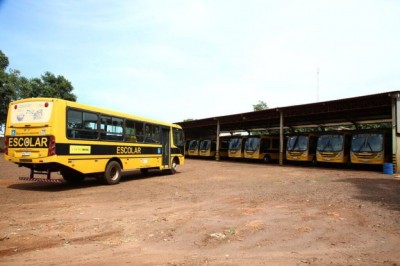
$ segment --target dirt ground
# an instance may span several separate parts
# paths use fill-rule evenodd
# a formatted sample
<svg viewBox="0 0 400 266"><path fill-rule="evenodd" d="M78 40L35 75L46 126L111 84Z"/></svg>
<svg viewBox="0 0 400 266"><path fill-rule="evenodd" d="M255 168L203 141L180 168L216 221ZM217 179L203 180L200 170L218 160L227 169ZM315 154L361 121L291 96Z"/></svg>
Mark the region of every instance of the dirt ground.
<svg viewBox="0 0 400 266"><path fill-rule="evenodd" d="M373 171L292 166L267 165L255 163L222 162L188 159L176 175L162 175L155 171L145 178L137 172L125 173L121 183L113 186L100 185L94 180L88 179L80 186L70 186L64 183L41 183L17 180L29 176L29 171L8 162L0 154L0 265L113 265L328 265L400 265L400 178Z"/></svg>

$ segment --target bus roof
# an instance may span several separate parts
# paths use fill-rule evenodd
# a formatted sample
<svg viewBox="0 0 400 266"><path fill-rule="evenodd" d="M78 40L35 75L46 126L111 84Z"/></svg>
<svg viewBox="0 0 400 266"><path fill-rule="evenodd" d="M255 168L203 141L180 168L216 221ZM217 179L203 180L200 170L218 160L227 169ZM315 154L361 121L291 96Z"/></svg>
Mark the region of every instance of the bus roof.
<svg viewBox="0 0 400 266"><path fill-rule="evenodd" d="M143 117L112 110L100 107L93 106L76 102L66 100L57 98L38 97L40 98L27 98L14 101L10 103L10 106L13 105L20 103L34 101L45 101L58 102L62 102L66 104L66 106L70 106L76 108L93 111L94 112L102 113L116 116L124 118L134 119L135 120L146 121L151 123L158 124L166 126L172 126L177 128L181 128L181 126L176 124L172 123L165 122L152 119Z"/></svg>

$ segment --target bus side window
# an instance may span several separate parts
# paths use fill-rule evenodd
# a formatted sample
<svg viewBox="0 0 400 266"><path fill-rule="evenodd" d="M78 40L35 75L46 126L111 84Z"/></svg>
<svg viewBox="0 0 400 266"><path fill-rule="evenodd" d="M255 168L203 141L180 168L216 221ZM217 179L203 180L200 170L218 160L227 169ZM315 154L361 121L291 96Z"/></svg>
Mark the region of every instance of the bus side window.
<svg viewBox="0 0 400 266"><path fill-rule="evenodd" d="M125 136L124 140L128 142L137 142L136 132L135 127L135 122L131 120L126 120L125 125Z"/></svg>
<svg viewBox="0 0 400 266"><path fill-rule="evenodd" d="M261 153L264 153L270 151L271 141L269 138L264 138L266 139L261 139L260 150Z"/></svg>
<svg viewBox="0 0 400 266"><path fill-rule="evenodd" d="M97 126L97 122L98 118L97 114L93 113L79 111L77 110L69 109L67 113L67 137L74 139L97 139L98 135Z"/></svg>
<svg viewBox="0 0 400 266"><path fill-rule="evenodd" d="M144 126L142 122L136 122L135 125L136 134L137 142L142 142L144 141L144 137L143 126Z"/></svg>
<svg viewBox="0 0 400 266"><path fill-rule="evenodd" d="M274 139L276 138L272 139L272 149L274 149L279 150L280 146L280 140L278 139Z"/></svg>
<svg viewBox="0 0 400 266"><path fill-rule="evenodd" d="M161 144L161 140L160 127L158 126L153 126L153 134L152 132L154 142L159 144L160 142Z"/></svg>
<svg viewBox="0 0 400 266"><path fill-rule="evenodd" d="M102 114L100 122L100 129L101 131L100 138L104 140L107 140L107 137L108 125L111 125L112 122L111 117L103 116Z"/></svg>
<svg viewBox="0 0 400 266"><path fill-rule="evenodd" d="M98 118L97 114L85 112L83 112L83 126L84 124L83 130L79 132L82 138L89 139L96 139L98 138L97 123Z"/></svg>
<svg viewBox="0 0 400 266"><path fill-rule="evenodd" d="M159 126L148 124L146 124L145 127L145 142L148 143L160 143L160 131Z"/></svg>
<svg viewBox="0 0 400 266"><path fill-rule="evenodd" d="M112 127L110 132L112 137L111 138L112 140L116 140L121 141L123 140L123 119L119 118L114 118L113 116L112 121Z"/></svg>
<svg viewBox="0 0 400 266"><path fill-rule="evenodd" d="M123 140L123 119L115 117L112 117L102 116L100 130L101 128L101 139L108 140L118 141Z"/></svg>
<svg viewBox="0 0 400 266"><path fill-rule="evenodd" d="M179 146L184 146L185 143L184 142L183 130L179 129L173 129L173 141L174 145ZM227 142L227 146L229 146L229 142ZM188 144L187 143L186 148L188 148Z"/></svg>
<svg viewBox="0 0 400 266"><path fill-rule="evenodd" d="M79 129L82 128L82 112L81 112L74 110L69 109L67 113L67 137L70 138L74 138L72 139L78 138L78 131L75 129Z"/></svg>

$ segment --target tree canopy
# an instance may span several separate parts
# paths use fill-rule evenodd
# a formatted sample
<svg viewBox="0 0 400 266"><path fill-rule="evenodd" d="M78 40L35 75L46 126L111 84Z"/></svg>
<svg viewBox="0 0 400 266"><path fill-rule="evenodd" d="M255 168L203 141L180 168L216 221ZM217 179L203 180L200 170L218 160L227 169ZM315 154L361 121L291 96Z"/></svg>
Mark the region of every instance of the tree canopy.
<svg viewBox="0 0 400 266"><path fill-rule="evenodd" d="M258 103L253 105L253 110L255 111L259 111L268 109L268 105L263 101L258 101Z"/></svg>
<svg viewBox="0 0 400 266"><path fill-rule="evenodd" d="M50 72L46 72L38 78L33 78L29 79L22 76L20 71L18 70L8 68L9 66L9 59L0 49L0 128L6 121L9 103L16 100L25 98L46 97L59 98L72 101L76 101L77 97L73 92L73 87L70 81L69 81L64 77L60 75L56 76Z"/></svg>

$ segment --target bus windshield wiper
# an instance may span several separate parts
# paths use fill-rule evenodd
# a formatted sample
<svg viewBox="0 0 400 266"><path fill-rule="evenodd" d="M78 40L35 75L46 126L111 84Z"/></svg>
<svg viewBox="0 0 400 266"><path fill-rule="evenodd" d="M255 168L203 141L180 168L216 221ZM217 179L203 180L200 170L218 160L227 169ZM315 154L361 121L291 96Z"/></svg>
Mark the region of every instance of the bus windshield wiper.
<svg viewBox="0 0 400 266"><path fill-rule="evenodd" d="M372 153L373 149L370 144L371 143L367 142L368 145Z"/></svg>
<svg viewBox="0 0 400 266"><path fill-rule="evenodd" d="M367 139L365 139L363 143L360 147L358 151L358 152L362 152L360 151L362 150L364 146L366 146Z"/></svg>
<svg viewBox="0 0 400 266"><path fill-rule="evenodd" d="M322 150L322 151L326 151L326 147L327 148L332 145L330 145L331 140L329 139L327 143Z"/></svg>

